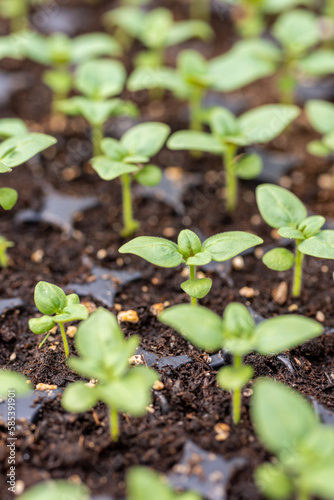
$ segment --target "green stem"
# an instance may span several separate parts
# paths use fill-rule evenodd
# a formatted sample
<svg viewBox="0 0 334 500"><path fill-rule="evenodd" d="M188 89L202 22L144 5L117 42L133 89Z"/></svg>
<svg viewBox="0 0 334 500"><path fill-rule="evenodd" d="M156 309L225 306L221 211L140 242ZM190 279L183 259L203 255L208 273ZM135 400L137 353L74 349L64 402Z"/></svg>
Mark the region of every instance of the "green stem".
<svg viewBox="0 0 334 500"><path fill-rule="evenodd" d="M8 258L6 254L6 249L0 247L0 267L5 268L9 267L8 266Z"/></svg>
<svg viewBox="0 0 334 500"><path fill-rule="evenodd" d="M203 95L203 90L198 87L194 87L190 101L190 130L195 131L202 132L202 124L201 115Z"/></svg>
<svg viewBox="0 0 334 500"><path fill-rule="evenodd" d="M123 228L121 232L121 236L126 237L130 236L134 232L139 228L139 224L133 217L132 201L131 192L131 179L129 174L125 174L121 176L122 184L123 206Z"/></svg>
<svg viewBox="0 0 334 500"><path fill-rule="evenodd" d="M295 297L299 297L301 292L302 280L303 269L302 268L303 264L304 254L299 251L299 245L301 241L302 240L296 240L296 249L295 256L294 275L293 281L292 296Z"/></svg>
<svg viewBox="0 0 334 500"><path fill-rule="evenodd" d="M110 433L112 440L112 441L116 442L118 441L119 433L119 423L117 410L110 408Z"/></svg>
<svg viewBox="0 0 334 500"><path fill-rule="evenodd" d="M233 424L238 425L240 421L241 407L241 388L233 390ZM242 367L243 360L242 357L243 356L235 355L233 359L233 367L238 368Z"/></svg>
<svg viewBox="0 0 334 500"><path fill-rule="evenodd" d="M103 124L101 123L99 124L92 124L92 134L93 152L94 156L99 156L101 153L101 146L100 144L103 138Z"/></svg>
<svg viewBox="0 0 334 500"><path fill-rule="evenodd" d="M279 83L281 104L289 105L294 104L295 91L297 83L296 78L296 60L287 54L285 56L286 58L283 64L282 72L282 76L280 78Z"/></svg>
<svg viewBox="0 0 334 500"><path fill-rule="evenodd" d="M64 345L66 359L67 358L69 357L69 348L66 335L64 328L64 326L63 322L59 322L59 324L62 336L63 343Z"/></svg>
<svg viewBox="0 0 334 500"><path fill-rule="evenodd" d="M227 146L226 151L223 156L224 164L225 162L226 182L226 207L227 211L231 213L235 210L237 203L237 177L235 173L235 162L236 146L231 144Z"/></svg>
<svg viewBox="0 0 334 500"><path fill-rule="evenodd" d="M189 266L190 274L190 279L196 280L196 267L195 265L191 265ZM191 304L192 306L196 306L197 304L197 299L193 297L191 297Z"/></svg>
<svg viewBox="0 0 334 500"><path fill-rule="evenodd" d="M50 335L51 333L51 331L49 331L46 335L41 343L40 343L38 347L41 348L44 344Z"/></svg>

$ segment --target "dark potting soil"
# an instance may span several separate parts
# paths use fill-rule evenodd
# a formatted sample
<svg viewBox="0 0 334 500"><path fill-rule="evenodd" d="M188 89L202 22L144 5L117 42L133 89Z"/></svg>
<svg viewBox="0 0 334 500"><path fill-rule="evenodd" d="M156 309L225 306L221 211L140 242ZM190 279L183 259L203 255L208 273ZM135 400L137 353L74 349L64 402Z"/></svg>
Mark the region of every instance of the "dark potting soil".
<svg viewBox="0 0 334 500"><path fill-rule="evenodd" d="M158 322L153 304L173 305L187 300L179 285L185 280L181 268L174 270L157 268L136 257L118 254L118 249L123 242L118 235L121 218L121 194L118 182L105 182L99 179L88 164L91 153L89 129L81 118L65 119L49 117L51 93L40 82L41 68L27 61L13 62L6 60L0 66L11 75L25 74L25 87L18 85L8 104L0 110L1 116L18 116L26 120L31 130L52 133L58 138L58 144L9 175L1 175L2 185L16 187L20 199L12 211L0 214L0 233L16 244L9 252L10 268L1 270L0 299L15 299L13 304L6 303L1 311L0 338L0 367L19 371L29 377L32 383L56 384L60 389L80 378L66 367L60 334L53 335L41 350L37 348L41 339L28 330L28 319L37 314L33 300L34 287L38 281L45 280L66 288L83 286L81 300L105 307L103 287L110 292L110 282L101 283L102 295L89 285L97 278L95 267L103 267L110 273L115 295L108 309L117 314L121 310L135 309L140 320L135 324L121 323L125 335L140 334L142 347L161 361L159 371L164 387L162 391L153 391L153 403L145 417L137 419L122 415L120 441L116 444L110 442L107 408L101 403L92 411L79 415L66 413L61 406L60 397L37 404L39 411L33 422L20 421L17 430L16 477L28 486L49 478L81 478L95 494L111 495L115 499L125 498L124 476L129 467L138 464L151 466L175 479L180 462L191 441L202 449L223 458L229 465L226 484L220 486L218 498L257 500L262 499L252 479L253 469L269 457L256 438L249 416L252 382L243 391L242 421L237 428L231 422L231 396L216 386L216 369L210 366L210 356L193 347L175 332ZM288 384L301 392L332 415L334 408L334 348L332 300L334 290L332 262L306 258L303 293L300 299L292 299L284 287L291 287L291 273L275 273L264 267L258 250L243 256L242 269L237 270L229 263L203 268L202 272L213 280L212 292L200 303L220 314L231 301L240 301L265 318L293 312L321 320L325 328L324 336L278 357L263 357L252 353L245 361L255 368L255 377L269 376ZM253 231L264 239L266 247L286 243L277 239L277 234L262 221L256 207L254 191L257 182L240 183L238 210L231 216L226 214L224 203L224 178L219 158L207 154L195 160L187 153L164 150L155 159L164 169L167 187L176 186L173 196L156 190L154 198L138 190L134 203L135 214L142 225L139 235L161 236L175 240L180 230L190 228L207 237L219 232L233 230ZM296 157L297 165L277 181L297 194L312 212L334 219L334 190L320 182L322 175L330 172L330 163L306 154L306 144L317 137L302 114L289 130L266 147L256 148L261 152L271 151ZM97 198L98 204L73 216L71 231L62 229L54 216L22 222L22 211L28 209L45 216L45 198L50 186L58 195ZM187 108L167 93L163 100L150 102L146 92L134 95L124 92L124 98L133 98L140 108L143 119L166 121L175 131L187 127ZM228 96L241 109L278 101L274 77L256 83ZM220 15L216 12L213 25L217 34L216 42L209 46L195 41L184 45L199 48L209 58L228 49L236 38L227 14ZM6 429L3 424L0 428L1 488L3 500L12 499L6 484ZM99 15L114 4L104 1L100 7L86 7L92 21L87 29L86 17L76 32L100 30ZM106 128L107 135L118 137L131 122L125 119L112 121ZM179 2L169 2L179 19L186 18L186 6ZM191 362L166 366L164 359L168 357L188 356ZM137 274L136 279L123 285L117 274L121 271ZM224 439L217 431L219 422L227 425ZM67 8L83 8L80 0L68 2ZM175 61L176 49L171 49L167 56L169 61ZM69 339L71 354L76 355L73 340ZM130 70L132 52L124 60ZM233 459L241 459L238 464L230 465ZM133 53L140 47L135 43Z"/></svg>

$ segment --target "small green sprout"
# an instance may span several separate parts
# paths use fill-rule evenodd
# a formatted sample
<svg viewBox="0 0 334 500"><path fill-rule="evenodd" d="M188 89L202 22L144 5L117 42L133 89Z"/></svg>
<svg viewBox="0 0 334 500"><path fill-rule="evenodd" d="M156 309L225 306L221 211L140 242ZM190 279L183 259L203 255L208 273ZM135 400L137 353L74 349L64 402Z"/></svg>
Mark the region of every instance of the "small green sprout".
<svg viewBox="0 0 334 500"><path fill-rule="evenodd" d="M21 120L11 119L0 120L0 138L9 137L0 144L0 174L9 172L14 168L24 163L45 149L56 143L56 139L48 135L35 133L33 134L26 133L25 125ZM12 209L16 202L18 197L17 190L10 188L4 187L0 189L0 205L4 210L8 210ZM8 267L8 259L6 253L6 249L12 247L13 243L0 236L0 267Z"/></svg>
<svg viewBox="0 0 334 500"><path fill-rule="evenodd" d="M0 398L5 399L13 397L9 393L15 392L15 396L24 396L31 392L32 388L27 378L23 375L19 373L14 371L4 370L0 370Z"/></svg>
<svg viewBox="0 0 334 500"><path fill-rule="evenodd" d="M160 474L145 467L136 466L138 467L132 467L127 474L126 485L127 483L127 500L143 500L149 498L160 500L201 500L202 498L198 493L192 492L177 493Z"/></svg>
<svg viewBox="0 0 334 500"><path fill-rule="evenodd" d="M152 122L147 122L133 127L126 132L119 141L115 139L109 138L102 140L101 147L103 155L95 156L91 161L94 169L103 180L112 180L121 176L123 195L123 228L120 234L124 237L128 237L139 228L139 223L133 218L133 214L131 194L131 180L133 179L145 186L154 186L160 182L161 178L161 170L155 165L149 164L150 158L156 154L163 146L170 132L170 128L166 125L162 123Z"/></svg>
<svg viewBox="0 0 334 500"><path fill-rule="evenodd" d="M245 113L238 118L234 116L232 112L224 108L214 108L209 114L208 121L211 129L211 133L191 131L179 131L172 135L168 141L167 145L169 149L176 150L184 149L192 151L202 151L221 155L226 170L226 207L228 212L233 212L237 205L237 179L251 179L257 176L262 170L262 161L258 154L246 154L236 157L238 147L243 147L259 143L269 142L282 133L287 126L299 115L300 111L298 107L291 105L262 105Z"/></svg>
<svg viewBox="0 0 334 500"><path fill-rule="evenodd" d="M205 240L203 244L195 233L189 230L182 230L178 237L178 244L166 239L157 237L138 237L128 242L119 249L119 253L131 253L140 257L153 264L161 267L170 268L177 267L182 263L189 267L190 279L181 284L181 288L191 297L191 305L197 305L197 299L204 298L211 289L212 283L209 278L196 278L196 266L204 266L212 261L222 262L226 261L236 256L242 252L259 244L264 243L262 239L250 233L239 231L220 233Z"/></svg>
<svg viewBox="0 0 334 500"><path fill-rule="evenodd" d="M157 8L147 13L142 9L138 7L121 7L112 10L106 13L104 19L107 24L116 26L126 33L128 39L137 39L148 49L138 55L136 59L136 65L153 67L161 67L164 63L166 48L173 46L178 45L192 38L199 38L203 40L208 40L213 37L213 31L207 23L198 20L182 21L175 22L171 10L164 8Z"/></svg>
<svg viewBox="0 0 334 500"><path fill-rule="evenodd" d="M321 157L330 157L334 155L334 104L326 101L318 100L311 100L306 103L305 109L308 120L317 132L322 135L321 139L312 141L307 145L307 149L310 154ZM333 173L333 187L334 185L334 171Z"/></svg>
<svg viewBox="0 0 334 500"><path fill-rule="evenodd" d="M221 368L217 374L217 382L223 389L233 391L233 423L238 424L240 420L241 402L241 390L253 376L254 372L251 366L242 364L244 357L254 351L262 355L269 356L297 346L304 342L320 335L323 330L323 326L311 319L296 315L287 315L279 316L263 321L256 326L252 316L243 304L233 303L228 305L222 318L213 312L201 306L191 310L191 306L183 304L168 308L159 315L159 321L172 327L189 341L199 348L211 351L223 349L233 356L233 365Z"/></svg>
<svg viewBox="0 0 334 500"><path fill-rule="evenodd" d="M279 236L295 240L295 254L284 248L276 248L269 251L264 255L263 260L264 264L271 269L278 271L284 271L294 267L294 277L292 291L292 297L299 297L301 292L303 268L303 260L305 254L323 259L334 259L334 230L320 230L325 223L325 218L322 216L314 215L308 217L306 207L295 195L284 188L269 184L264 184L257 187L256 192L257 205L262 217L269 226L278 229Z"/></svg>
<svg viewBox="0 0 334 500"><path fill-rule="evenodd" d="M275 456L275 461L263 464L255 470L255 481L262 494L273 500L286 500L293 497L299 500L311 500L311 498L334 499L334 483L333 479L334 461L334 426L320 424L318 417L310 404L300 393L281 383L267 379L262 379L255 383L251 409L252 419L256 432L266 449Z"/></svg>
<svg viewBox="0 0 334 500"><path fill-rule="evenodd" d="M19 495L18 500L82 500L90 500L91 498L88 488L82 484L78 484L65 480L50 480L48 481L41 482L30 488L20 496Z"/></svg>
<svg viewBox="0 0 334 500"><path fill-rule="evenodd" d="M69 115L80 115L84 117L92 127L92 137L94 156L101 154L100 143L103 138L103 127L108 118L112 116L125 115L129 115L136 116L137 112L136 106L130 102L124 101L119 98L110 98L118 95L122 92L126 78L126 73L122 64L118 61L102 60L84 62L76 69L74 87L83 95L70 98L57 103L57 109L62 112Z"/></svg>
<svg viewBox="0 0 334 500"><path fill-rule="evenodd" d="M135 352L139 344L139 337L135 335L126 340L115 316L104 308L100 308L85 321L80 324L75 339L76 349L80 356L79 358L71 358L67 361L71 369L86 377L98 379L98 383L92 387L83 382L75 382L67 387L62 398L62 404L66 411L81 412L88 410L96 405L98 401L103 401L109 407L110 419L110 432L113 441L117 441L119 434L118 412L123 412L135 416L141 416L145 414L151 398L150 389L159 376L154 370L143 366L135 367L129 367L129 359Z"/></svg>
<svg viewBox="0 0 334 500"><path fill-rule="evenodd" d="M179 54L176 69L165 67L152 69L143 67L136 68L130 76L127 85L129 91L134 92L149 89L163 88L171 91L177 98L188 102L190 110L190 130L201 131L205 115L203 111L203 101L208 89L227 92L236 90L262 77L272 74L275 70L275 66L272 61L266 61L252 55L249 50L236 48L223 55L207 61L200 53L193 50L184 50Z"/></svg>
<svg viewBox="0 0 334 500"><path fill-rule="evenodd" d="M79 297L75 294L66 295L60 287L47 282L41 281L35 286L34 299L36 307L44 316L37 318L33 318L29 320L29 328L36 334L43 334L48 332L38 347L41 347L50 335L50 331L57 323L60 328L66 356L69 357L69 348L64 327L64 323L75 321L84 320L88 317L88 312L86 307L80 303Z"/></svg>
<svg viewBox="0 0 334 500"><path fill-rule="evenodd" d="M121 49L118 43L110 36L104 33L92 33L78 36L72 39L63 33L54 33L47 37L36 33L28 37L25 49L27 57L34 61L53 68L44 72L43 79L44 83L53 90L54 98L54 109L56 109L57 102L66 99L72 87L72 75L70 71L71 65L81 64L86 61L109 55L116 56L121 55Z"/></svg>

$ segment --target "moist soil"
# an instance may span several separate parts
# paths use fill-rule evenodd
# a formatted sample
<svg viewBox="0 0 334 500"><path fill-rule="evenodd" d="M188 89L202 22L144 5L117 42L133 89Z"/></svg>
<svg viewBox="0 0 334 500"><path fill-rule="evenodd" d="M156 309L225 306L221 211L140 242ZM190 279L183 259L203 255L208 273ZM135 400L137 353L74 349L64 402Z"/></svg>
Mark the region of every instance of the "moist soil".
<svg viewBox="0 0 334 500"><path fill-rule="evenodd" d="M270 457L256 439L248 411L253 382L244 389L241 424L236 428L231 421L231 396L217 387L215 370L209 366L209 356L193 347L176 333L158 322L151 307L155 304L171 305L188 301L179 286L184 280L181 267L175 270L157 268L136 257L118 254L118 249L124 242L118 235L121 218L121 196L119 183L101 181L89 165L91 151L89 130L83 118L50 117L51 94L41 81L42 68L28 61L16 62L6 60L1 62L1 69L20 79L20 74L28 75L26 88L14 92L0 111L1 117L17 116L26 120L31 130L54 134L59 142L36 159L8 174L1 176L3 186L16 187L20 198L12 211L0 214L0 233L16 245L9 250L10 268L1 270L0 298L21 298L23 305L2 314L0 328L0 367L22 372L35 384L39 383L54 384L61 388L78 379L66 366L60 334L53 335L42 349L38 349L40 338L29 331L28 320L36 314L33 299L34 287L38 281L45 280L63 287L91 279L91 266L98 266L113 270L140 271L142 277L119 289L112 312L132 309L138 313L139 323L122 323L124 335L140 334L142 348L160 357L186 355L192 357L192 362L159 370L165 389L153 392L153 404L145 418L131 418L122 414L120 439L116 444L110 442L107 408L101 403L93 410L79 415L66 413L61 407L60 398L44 403L42 413L34 424L22 420L17 427L16 476L26 487L50 478L79 478L88 485L93 495L102 494L121 500L125 494L124 475L131 465L142 464L168 474L180 460L185 442L190 439L204 450L214 452L228 460L238 457L245 458L244 466L233 472L227 485L227 499L261 499L253 481L253 469ZM334 289L331 262L305 257L303 292L300 299L292 299L290 293L277 302L276 288L284 282L291 288L291 272L278 273L263 267L260 250L243 256L242 270L227 262L221 269L200 270L213 280L212 291L200 303L220 314L231 301L241 302L265 318L293 311L322 321L325 328L324 336L284 354L284 360L252 354L245 360L255 368L255 377L268 376L286 383L334 412L334 349L332 300ZM181 190L182 214L172 205L138 193L134 201L135 215L142 225L138 235L162 236L175 240L180 230L190 228L207 237L222 231L238 230L251 231L264 238L266 247L283 244L259 216L254 197L255 182L240 183L239 202L234 215L227 215L224 205L224 179L219 158L207 154L195 160L187 153L164 150L155 158L170 180L197 178L192 186ZM306 154L306 144L318 136L311 130L303 113L289 129L265 149L296 156L296 166L278 182L298 195L310 211L334 220L334 191L328 181L331 164ZM51 186L59 193L78 197L97 196L98 206L75 216L71 235L46 222L18 224L15 216L24 209L40 210L45 196L45 186ZM167 122L176 131L187 127L187 107L167 93L161 101L150 101L146 92L132 95L125 91L124 97L135 101L140 109L142 118ZM278 101L275 77L258 82L227 96L232 101L246 104L247 108ZM237 38L230 18L215 14L212 19L217 37L212 45L193 42L183 45L201 50L209 58L228 49ZM0 426L1 452L1 488L3 500L13 498L6 485L7 462L6 427ZM112 2L103 2L98 6L84 8L91 21L91 32L102 28L99 15L112 6ZM107 126L106 135L119 136L128 124L127 120L116 120ZM218 423L225 423L231 428L228 437L220 442L213 427ZM186 6L179 2L170 2L178 19L186 18ZM141 47L136 43L123 62L131 70L131 57ZM70 1L63 9L83 6L80 1ZM167 53L168 62L174 63L176 52L175 48ZM86 296L84 300L103 307L94 297ZM71 354L76 355L73 341L69 339ZM1 23L1 32L6 33L6 22Z"/></svg>

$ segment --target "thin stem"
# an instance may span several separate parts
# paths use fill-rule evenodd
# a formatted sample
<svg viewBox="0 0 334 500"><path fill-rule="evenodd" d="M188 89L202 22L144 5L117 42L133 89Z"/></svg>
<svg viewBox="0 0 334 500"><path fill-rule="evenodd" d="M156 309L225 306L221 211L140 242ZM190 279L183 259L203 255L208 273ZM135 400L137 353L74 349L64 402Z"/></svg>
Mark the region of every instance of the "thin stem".
<svg viewBox="0 0 334 500"><path fill-rule="evenodd" d="M123 206L123 224L124 226L121 232L121 236L125 237L129 236L139 228L139 224L133 217L133 213L131 191L131 179L129 174L125 174L121 176L122 184Z"/></svg>
<svg viewBox="0 0 334 500"><path fill-rule="evenodd" d="M233 424L238 425L240 421L241 407L241 388L233 390ZM242 356L239 356L235 355L233 359L233 366L236 368L240 368L242 365L243 361Z"/></svg>
<svg viewBox="0 0 334 500"><path fill-rule="evenodd" d="M303 264L304 254L299 251L299 245L301 241L302 240L296 240L295 262L294 269L294 276L293 281L292 296L295 297L299 297L301 292L302 280L303 270L302 268Z"/></svg>
<svg viewBox="0 0 334 500"><path fill-rule="evenodd" d="M296 77L296 61L290 56L287 54L285 54L286 59L283 64L282 75L279 81L280 93L281 103L284 104L289 105L294 103L295 92L296 84L297 84Z"/></svg>
<svg viewBox="0 0 334 500"><path fill-rule="evenodd" d="M50 335L51 333L51 331L49 331L46 335L42 341L39 345L38 347L41 348L44 344Z"/></svg>
<svg viewBox="0 0 334 500"><path fill-rule="evenodd" d="M203 90L198 87L194 87L190 101L190 129L193 131L202 131L202 125L201 114L203 95Z"/></svg>
<svg viewBox="0 0 334 500"><path fill-rule="evenodd" d="M110 408L110 433L112 440L112 441L116 442L118 441L119 433L119 423L117 410Z"/></svg>
<svg viewBox="0 0 334 500"><path fill-rule="evenodd" d="M62 336L65 351L65 355L67 359L69 356L69 348L66 335L64 328L64 326L63 322L59 322L59 324Z"/></svg>
<svg viewBox="0 0 334 500"><path fill-rule="evenodd" d="M235 172L235 160L236 146L232 144L227 145L226 151L223 156L223 160L225 164L226 180L226 207L227 211L231 213L235 210L237 203L237 178Z"/></svg>
<svg viewBox="0 0 334 500"><path fill-rule="evenodd" d="M0 248L0 267L5 268L9 267L8 266L8 258L6 254L6 250L5 248L1 248L1 245Z"/></svg>
<svg viewBox="0 0 334 500"><path fill-rule="evenodd" d="M92 134L93 152L94 156L99 156L101 153L101 148L100 144L103 138L103 124L99 123L101 124L92 124Z"/></svg>
<svg viewBox="0 0 334 500"><path fill-rule="evenodd" d="M189 266L190 274L190 279L196 280L196 267L195 265L191 265ZM195 297L191 297L191 305L196 306L197 304L197 299Z"/></svg>

